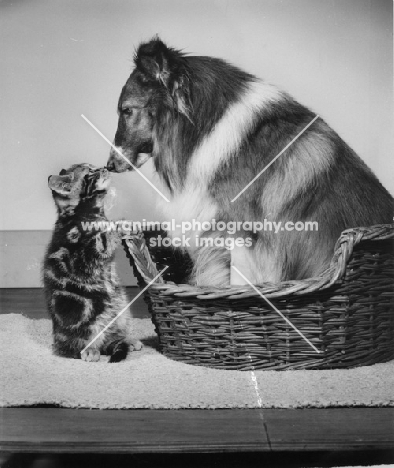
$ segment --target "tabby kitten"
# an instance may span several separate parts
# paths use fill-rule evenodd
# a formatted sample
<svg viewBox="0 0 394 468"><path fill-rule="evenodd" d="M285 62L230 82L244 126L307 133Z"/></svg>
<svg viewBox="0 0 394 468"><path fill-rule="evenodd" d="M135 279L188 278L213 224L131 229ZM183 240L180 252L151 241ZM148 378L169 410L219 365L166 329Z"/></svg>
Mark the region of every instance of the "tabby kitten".
<svg viewBox="0 0 394 468"><path fill-rule="evenodd" d="M110 355L110 362L117 362L125 359L129 350L140 350L143 344L131 338L131 323L129 310L124 311L96 341L85 352L81 352L122 310L127 303L124 289L120 285L114 267L113 260L114 252L120 241L121 235L120 231L88 230L82 228L85 222L107 221L104 211L104 201L110 182L107 169L95 167L89 164L78 164L49 177L48 184L57 207L58 215L51 241L47 250L43 266L43 281L48 310L53 322L54 351L57 355L74 358L81 358L86 361L99 361L101 353Z"/></svg>

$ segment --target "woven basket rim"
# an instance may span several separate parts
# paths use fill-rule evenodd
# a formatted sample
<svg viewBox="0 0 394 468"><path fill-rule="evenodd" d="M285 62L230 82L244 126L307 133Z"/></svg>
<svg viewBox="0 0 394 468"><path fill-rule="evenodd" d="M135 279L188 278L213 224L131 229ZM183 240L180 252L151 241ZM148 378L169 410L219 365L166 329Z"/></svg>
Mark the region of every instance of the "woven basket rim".
<svg viewBox="0 0 394 468"><path fill-rule="evenodd" d="M149 288L165 296L173 296L179 298L194 298L206 300L224 298L222 299L236 300L260 296L262 294L267 298L278 298L292 294L297 295L303 295L323 290L340 283L346 271L346 267L356 245L364 241L373 241L394 239L394 224L379 224L368 227L359 227L347 229L342 232L335 245L334 253L329 266L320 276L299 280L286 281L275 284L254 285L255 289L248 285L238 286L229 286L222 288L206 286L202 287L185 284L178 284L164 281L160 276ZM151 257L142 230L123 237L123 240L132 256L136 267L146 283L150 283L159 273L156 266Z"/></svg>

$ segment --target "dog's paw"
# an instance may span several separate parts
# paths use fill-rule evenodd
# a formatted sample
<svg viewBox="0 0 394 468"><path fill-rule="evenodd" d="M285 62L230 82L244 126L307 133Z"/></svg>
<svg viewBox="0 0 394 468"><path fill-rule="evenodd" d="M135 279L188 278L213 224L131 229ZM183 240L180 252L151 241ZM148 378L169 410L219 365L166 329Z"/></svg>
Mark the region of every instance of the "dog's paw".
<svg viewBox="0 0 394 468"><path fill-rule="evenodd" d="M95 349L88 348L88 349L82 352L81 355L81 359L88 362L96 362L100 360L100 354L99 350Z"/></svg>
<svg viewBox="0 0 394 468"><path fill-rule="evenodd" d="M140 351L142 349L143 345L139 340L134 340L133 338L130 343L130 351Z"/></svg>

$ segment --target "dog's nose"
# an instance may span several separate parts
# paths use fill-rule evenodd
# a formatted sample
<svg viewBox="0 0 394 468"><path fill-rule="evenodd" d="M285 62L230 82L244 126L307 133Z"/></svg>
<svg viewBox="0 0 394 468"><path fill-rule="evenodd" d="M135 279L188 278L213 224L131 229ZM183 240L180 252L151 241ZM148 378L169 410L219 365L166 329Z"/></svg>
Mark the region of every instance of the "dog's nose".
<svg viewBox="0 0 394 468"><path fill-rule="evenodd" d="M112 159L112 161L108 161L106 168L111 172L115 172L115 163Z"/></svg>

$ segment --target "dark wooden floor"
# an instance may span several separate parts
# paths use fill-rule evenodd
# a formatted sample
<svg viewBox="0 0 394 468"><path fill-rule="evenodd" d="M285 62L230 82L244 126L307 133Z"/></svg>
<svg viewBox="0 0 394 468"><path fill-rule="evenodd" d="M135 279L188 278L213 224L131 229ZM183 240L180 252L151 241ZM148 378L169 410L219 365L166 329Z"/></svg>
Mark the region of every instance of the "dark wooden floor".
<svg viewBox="0 0 394 468"><path fill-rule="evenodd" d="M109 454L119 454L115 465L125 466L132 462L134 466L165 466L167 462L174 466L255 466L263 464L267 466L318 466L382 464L394 462L394 408L345 408L286 410L275 409L253 410L81 410L45 407L28 408L4 408L0 410L0 449L3 453L0 463L8 458L8 454L13 454L4 466L94 466L113 466L114 458L109 458ZM32 318L47 318L41 289L2 289L0 293L0 313L21 313ZM141 298L131 307L134 317L147 317L146 306ZM133 298L138 289L130 288L127 293ZM184 454L194 452L192 459ZM40 465L43 460L53 464Z"/></svg>

